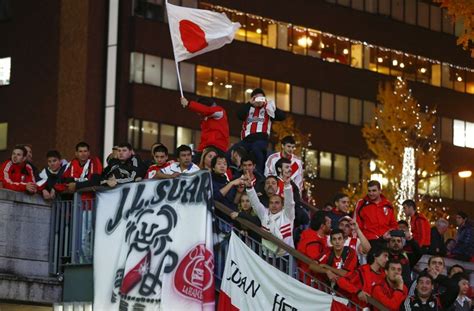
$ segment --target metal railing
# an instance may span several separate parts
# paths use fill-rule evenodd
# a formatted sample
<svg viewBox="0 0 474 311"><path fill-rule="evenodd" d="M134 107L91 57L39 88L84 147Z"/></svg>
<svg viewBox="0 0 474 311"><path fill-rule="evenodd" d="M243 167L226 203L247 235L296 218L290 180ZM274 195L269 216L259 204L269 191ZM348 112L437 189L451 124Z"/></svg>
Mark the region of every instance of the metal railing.
<svg viewBox="0 0 474 311"><path fill-rule="evenodd" d="M81 200L81 194L75 194L73 201L57 201L53 203L50 249L50 274L61 274L63 265L67 263L76 264L92 264L94 241L95 205L95 200ZM228 248L229 232L234 231L254 252L274 267L296 279L301 281L308 285L332 295L348 299L326 284L320 281L313 275L305 272L295 265L297 261L305 263L313 270L317 271L318 265L311 259L249 221L238 217L235 221L239 223L262 238L271 242L287 252L288 256L281 257L265 247L262 243L245 234L223 219L215 216L218 240L215 244L215 259L216 285L219 285L222 278ZM215 208L227 215L234 211L219 202L215 202ZM368 301L382 311L389 310L370 297ZM350 301L350 305L353 310L363 310L361 307Z"/></svg>

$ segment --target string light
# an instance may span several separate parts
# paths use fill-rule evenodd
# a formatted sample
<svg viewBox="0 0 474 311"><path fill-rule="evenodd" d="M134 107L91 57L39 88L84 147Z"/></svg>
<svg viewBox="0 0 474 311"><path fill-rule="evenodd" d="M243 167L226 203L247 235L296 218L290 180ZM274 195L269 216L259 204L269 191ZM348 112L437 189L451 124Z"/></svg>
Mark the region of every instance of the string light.
<svg viewBox="0 0 474 311"><path fill-rule="evenodd" d="M402 170L400 185L397 195L397 200L399 204L398 217L399 220L403 218L403 211L401 207L403 202L408 199L413 199L415 194L415 176L416 172L415 161L415 152L413 147L405 147L404 150Z"/></svg>

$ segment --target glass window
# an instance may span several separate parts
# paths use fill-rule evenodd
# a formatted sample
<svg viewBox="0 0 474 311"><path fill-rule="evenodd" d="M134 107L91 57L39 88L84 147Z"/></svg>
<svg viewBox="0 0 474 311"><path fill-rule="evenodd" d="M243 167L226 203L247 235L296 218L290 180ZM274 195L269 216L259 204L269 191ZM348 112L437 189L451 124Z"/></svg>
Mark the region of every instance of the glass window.
<svg viewBox="0 0 474 311"><path fill-rule="evenodd" d="M465 122L460 120L453 120L453 145L461 147L465 147Z"/></svg>
<svg viewBox="0 0 474 311"><path fill-rule="evenodd" d="M248 42L259 44L262 44L262 26L261 19L256 16L254 16L249 14L248 13L247 18L246 37Z"/></svg>
<svg viewBox="0 0 474 311"><path fill-rule="evenodd" d="M416 80L417 66L417 57L413 55L409 54L404 54L402 63L399 64L399 67L403 70L405 79L406 78L414 81Z"/></svg>
<svg viewBox="0 0 474 311"><path fill-rule="evenodd" d="M358 183L360 180L360 161L358 158L354 157L348 157L349 166L348 173L348 182L351 183Z"/></svg>
<svg viewBox="0 0 474 311"><path fill-rule="evenodd" d="M245 41L246 35L247 22L246 19L247 18L245 14L240 12L234 12L232 15L232 21L234 22L238 22L242 25L241 26L238 30L235 35L235 38L236 40Z"/></svg>
<svg viewBox="0 0 474 311"><path fill-rule="evenodd" d="M465 71L460 69L452 68L451 67L450 73L450 77L452 77L454 81L454 89L457 91L461 92L465 92L466 84L466 82Z"/></svg>
<svg viewBox="0 0 474 311"><path fill-rule="evenodd" d="M346 156L337 154L334 154L334 179L336 180L345 181L346 179L347 169Z"/></svg>
<svg viewBox="0 0 474 311"><path fill-rule="evenodd" d="M390 74L390 68L394 66L393 65L392 57L397 57L390 51L392 50L381 48L377 48L377 72L388 75ZM398 65L398 60L396 64Z"/></svg>
<svg viewBox="0 0 474 311"><path fill-rule="evenodd" d="M304 87L292 86L291 97L291 109L293 113L301 114L305 115L305 108L304 110L305 102L305 91Z"/></svg>
<svg viewBox="0 0 474 311"><path fill-rule="evenodd" d="M452 198L453 194L453 186L452 175L447 174L443 174L442 176L441 174L441 194L440 192L441 197L446 198Z"/></svg>
<svg viewBox="0 0 474 311"><path fill-rule="evenodd" d="M312 39L307 36L307 33L306 28L295 26L294 26L290 29L292 29L292 44L293 52L296 54L306 55L307 47L312 45Z"/></svg>
<svg viewBox="0 0 474 311"><path fill-rule="evenodd" d="M228 82L228 71L217 69L213 69L213 97L224 99L228 99L229 97L229 88L230 84Z"/></svg>
<svg viewBox="0 0 474 311"><path fill-rule="evenodd" d="M315 117L320 117L320 92L316 90L311 89L307 89L307 99L306 110L306 114Z"/></svg>
<svg viewBox="0 0 474 311"><path fill-rule="evenodd" d="M291 31L290 26L289 24L283 23L278 23L278 36L277 45L278 49L287 50L289 49L289 40L288 42L289 31Z"/></svg>
<svg viewBox="0 0 474 311"><path fill-rule="evenodd" d="M392 0L392 13L391 11L392 18L394 18L396 20L403 21L404 17L404 0Z"/></svg>
<svg viewBox="0 0 474 311"><path fill-rule="evenodd" d="M453 73L448 63L442 63L441 71L442 85L444 87L451 88L452 90L453 86L453 77L451 77L452 72Z"/></svg>
<svg viewBox="0 0 474 311"><path fill-rule="evenodd" d="M229 99L232 101L239 103L243 103L244 101L244 75L230 72L230 82L231 88L228 90L230 91L230 95Z"/></svg>
<svg viewBox="0 0 474 311"><path fill-rule="evenodd" d="M350 124L357 125L361 125L362 123L362 100L353 98L351 98L350 101L350 111L349 120Z"/></svg>
<svg viewBox="0 0 474 311"><path fill-rule="evenodd" d="M455 24L454 25L454 32L455 36L459 37L463 32L464 28L464 22L461 20L456 20Z"/></svg>
<svg viewBox="0 0 474 311"><path fill-rule="evenodd" d="M384 62L383 58L377 58L377 51L376 47L364 46L363 54L364 60L363 65L364 63L364 68L373 71L377 71L377 63L380 62Z"/></svg>
<svg viewBox="0 0 474 311"><path fill-rule="evenodd" d="M443 8L442 11L442 26L443 32L450 34L453 34L454 32L454 26L450 17L447 12L447 10Z"/></svg>
<svg viewBox="0 0 474 311"><path fill-rule="evenodd" d="M334 119L334 94L325 92L322 92L322 101L321 112L321 116L323 119L332 120Z"/></svg>
<svg viewBox="0 0 474 311"><path fill-rule="evenodd" d="M317 176L318 158L318 154L316 150L308 149L306 149L305 154L305 167L304 172L305 176L307 176L311 178L315 178Z"/></svg>
<svg viewBox="0 0 474 311"><path fill-rule="evenodd" d="M441 120L441 140L445 142L452 143L453 141L453 119L444 117L442 117Z"/></svg>
<svg viewBox="0 0 474 311"><path fill-rule="evenodd" d="M319 58L321 57L321 41L320 43L321 36L321 32L315 30L309 29L308 30L307 34L308 38L307 42L308 44L308 49L307 51L308 55Z"/></svg>
<svg viewBox="0 0 474 311"><path fill-rule="evenodd" d="M454 174L453 177L453 198L456 200L464 200L464 179L459 177L457 174Z"/></svg>
<svg viewBox="0 0 474 311"><path fill-rule="evenodd" d="M0 150L5 150L7 149L8 131L8 123L0 123Z"/></svg>
<svg viewBox="0 0 474 311"><path fill-rule="evenodd" d="M425 83L430 83L431 79L431 64L428 60L428 59L419 56L417 57L416 66L416 73L417 81Z"/></svg>
<svg viewBox="0 0 474 311"><path fill-rule="evenodd" d="M368 123L372 121L373 120L376 106L374 102L368 101L364 101L363 104L363 121L364 123Z"/></svg>
<svg viewBox="0 0 474 311"><path fill-rule="evenodd" d="M417 1L412 1L414 0L410 1L405 1L405 22L409 24L415 25L416 23L416 9Z"/></svg>
<svg viewBox="0 0 474 311"><path fill-rule="evenodd" d="M183 145L189 145L193 143L192 134L192 129L182 127L178 126L177 129L177 146Z"/></svg>
<svg viewBox="0 0 474 311"><path fill-rule="evenodd" d="M195 76L196 68L195 70L195 65L191 63L182 62L179 64L180 68L181 81L182 83L183 91L194 93L195 91L195 83L196 79Z"/></svg>
<svg viewBox="0 0 474 311"><path fill-rule="evenodd" d="M405 65L403 62L403 53L394 51L391 54L390 70L390 74L393 76L402 76L404 75L403 70L402 70Z"/></svg>
<svg viewBox="0 0 474 311"><path fill-rule="evenodd" d="M357 10L363 11L364 9L364 0L352 0L352 8L353 8Z"/></svg>
<svg viewBox="0 0 474 311"><path fill-rule="evenodd" d="M139 147L140 121L136 119L130 118L128 121L128 141L132 144L133 148L138 149Z"/></svg>
<svg viewBox="0 0 474 311"><path fill-rule="evenodd" d="M474 182L473 178L465 178L465 200L468 201L474 201Z"/></svg>
<svg viewBox="0 0 474 311"><path fill-rule="evenodd" d="M196 94L198 95L211 97L212 95L212 88L213 84L212 77L212 68L198 65L196 67L196 78L197 76L196 83L197 83L196 90Z"/></svg>
<svg viewBox="0 0 474 311"><path fill-rule="evenodd" d="M275 81L271 80L262 79L261 82L262 87L265 93L266 97L272 100L276 100L275 87Z"/></svg>
<svg viewBox="0 0 474 311"><path fill-rule="evenodd" d="M253 90L260 87L260 78L252 76L246 75L245 78L245 101L249 101L251 97L252 96L250 96ZM266 92L265 94L268 96Z"/></svg>
<svg viewBox="0 0 474 311"><path fill-rule="evenodd" d="M145 54L145 62L144 79L144 83L157 86L161 86L161 59L162 58L151 55Z"/></svg>
<svg viewBox="0 0 474 311"><path fill-rule="evenodd" d="M130 67L130 82L141 83L143 83L143 69L144 55L141 53L132 52L131 54ZM5 84L1 82L5 81L4 80L2 72L3 72L2 67L2 60L4 59L0 59L0 85Z"/></svg>
<svg viewBox="0 0 474 311"><path fill-rule="evenodd" d="M349 101L348 97L339 95L336 95L335 110L335 120L340 122L344 122L346 123L348 122L349 114Z"/></svg>
<svg viewBox="0 0 474 311"><path fill-rule="evenodd" d="M466 122L465 131L465 141L466 147L473 148L474 148L474 123L468 122Z"/></svg>
<svg viewBox="0 0 474 311"><path fill-rule="evenodd" d="M334 62L346 64L349 64L350 55L350 42L344 39L331 36L323 34L321 45L322 49L321 58L329 62Z"/></svg>
<svg viewBox="0 0 474 311"><path fill-rule="evenodd" d="M384 15L390 15L390 0L379 0L378 5L378 10L379 14Z"/></svg>
<svg viewBox="0 0 474 311"><path fill-rule="evenodd" d="M429 4L426 3L422 1L418 1L418 25L424 27L429 28Z"/></svg>
<svg viewBox="0 0 474 311"><path fill-rule="evenodd" d="M441 31L442 18L441 13L441 8L438 6L434 5L430 5L430 28L435 31Z"/></svg>
<svg viewBox="0 0 474 311"><path fill-rule="evenodd" d="M140 16L144 18L159 21L163 21L164 19L164 9L163 5L162 0L142 0L140 1L135 1L135 5L134 12L135 15Z"/></svg>
<svg viewBox="0 0 474 311"><path fill-rule="evenodd" d="M283 110L286 111L290 111L290 84L287 83L277 82L277 89L276 104L278 108Z"/></svg>
<svg viewBox="0 0 474 311"><path fill-rule="evenodd" d="M264 46L272 48L276 48L277 44L277 25L274 21L267 19L263 19L262 22L262 40L263 46Z"/></svg>
<svg viewBox="0 0 474 311"><path fill-rule="evenodd" d="M377 13L377 4L378 0L365 0L365 10L368 12L373 13Z"/></svg>
<svg viewBox="0 0 474 311"><path fill-rule="evenodd" d="M319 176L321 178L331 179L332 171L332 154L328 152L320 152L320 156L319 161L320 165Z"/></svg>
<svg viewBox="0 0 474 311"><path fill-rule="evenodd" d="M169 125L161 124L160 129L160 137L159 141L166 146L170 152L170 153L176 149L175 142L175 126Z"/></svg>
<svg viewBox="0 0 474 311"><path fill-rule="evenodd" d="M474 72L466 71L466 92L472 94L474 94Z"/></svg>
<svg viewBox="0 0 474 311"><path fill-rule="evenodd" d="M168 89L176 90L178 89L178 85L176 68L175 61L170 59L163 59L163 64L162 66L163 70L162 87Z"/></svg>
<svg viewBox="0 0 474 311"><path fill-rule="evenodd" d="M150 150L151 146L157 141L158 135L158 125L156 122L146 121L142 121L142 126L141 130L142 134L142 138L141 149L144 150Z"/></svg>
<svg viewBox="0 0 474 311"><path fill-rule="evenodd" d="M439 64L431 63L431 73L432 71L431 80L431 84L435 86L441 86L441 64Z"/></svg>
<svg viewBox="0 0 474 311"><path fill-rule="evenodd" d="M11 70L11 57L8 57L4 58L0 58L0 86L3 85L8 85L10 84Z"/></svg>
<svg viewBox="0 0 474 311"><path fill-rule="evenodd" d="M351 47L351 54L350 52L351 58L351 67L360 68L364 67L363 66L363 45L361 44L352 44Z"/></svg>
<svg viewBox="0 0 474 311"><path fill-rule="evenodd" d="M440 188L441 190L440 181L440 176L438 175L436 176L434 176L428 179L429 181L429 192L431 196L440 196Z"/></svg>

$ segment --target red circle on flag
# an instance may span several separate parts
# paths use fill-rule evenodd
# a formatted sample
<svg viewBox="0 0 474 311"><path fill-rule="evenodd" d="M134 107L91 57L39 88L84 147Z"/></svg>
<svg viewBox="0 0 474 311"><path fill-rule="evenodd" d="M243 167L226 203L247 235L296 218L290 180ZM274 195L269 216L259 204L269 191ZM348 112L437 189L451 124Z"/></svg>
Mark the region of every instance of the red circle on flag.
<svg viewBox="0 0 474 311"><path fill-rule="evenodd" d="M179 29L182 41L184 46L189 53L194 53L203 49L208 46L205 36L205 32L195 23L189 20L181 20L179 23Z"/></svg>

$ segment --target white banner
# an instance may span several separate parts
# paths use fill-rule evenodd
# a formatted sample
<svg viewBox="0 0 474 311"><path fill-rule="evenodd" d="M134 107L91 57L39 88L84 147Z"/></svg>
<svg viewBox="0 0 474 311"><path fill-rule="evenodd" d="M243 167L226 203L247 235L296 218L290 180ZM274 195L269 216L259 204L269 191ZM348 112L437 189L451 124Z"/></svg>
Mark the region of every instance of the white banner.
<svg viewBox="0 0 474 311"><path fill-rule="evenodd" d="M267 263L241 241L236 235L232 232L219 297L218 311L237 310L309 310L314 311L345 310L346 299L337 298L338 302L333 302L333 296L308 286L284 273Z"/></svg>
<svg viewBox="0 0 474 311"><path fill-rule="evenodd" d="M214 282L214 264L212 234L212 219L210 211L212 201L210 173L202 171L194 175L159 181L148 181L128 184L97 194L97 212L95 232L94 267L94 310L120 311L131 310L147 311L152 310L214 310L215 293Z"/></svg>

